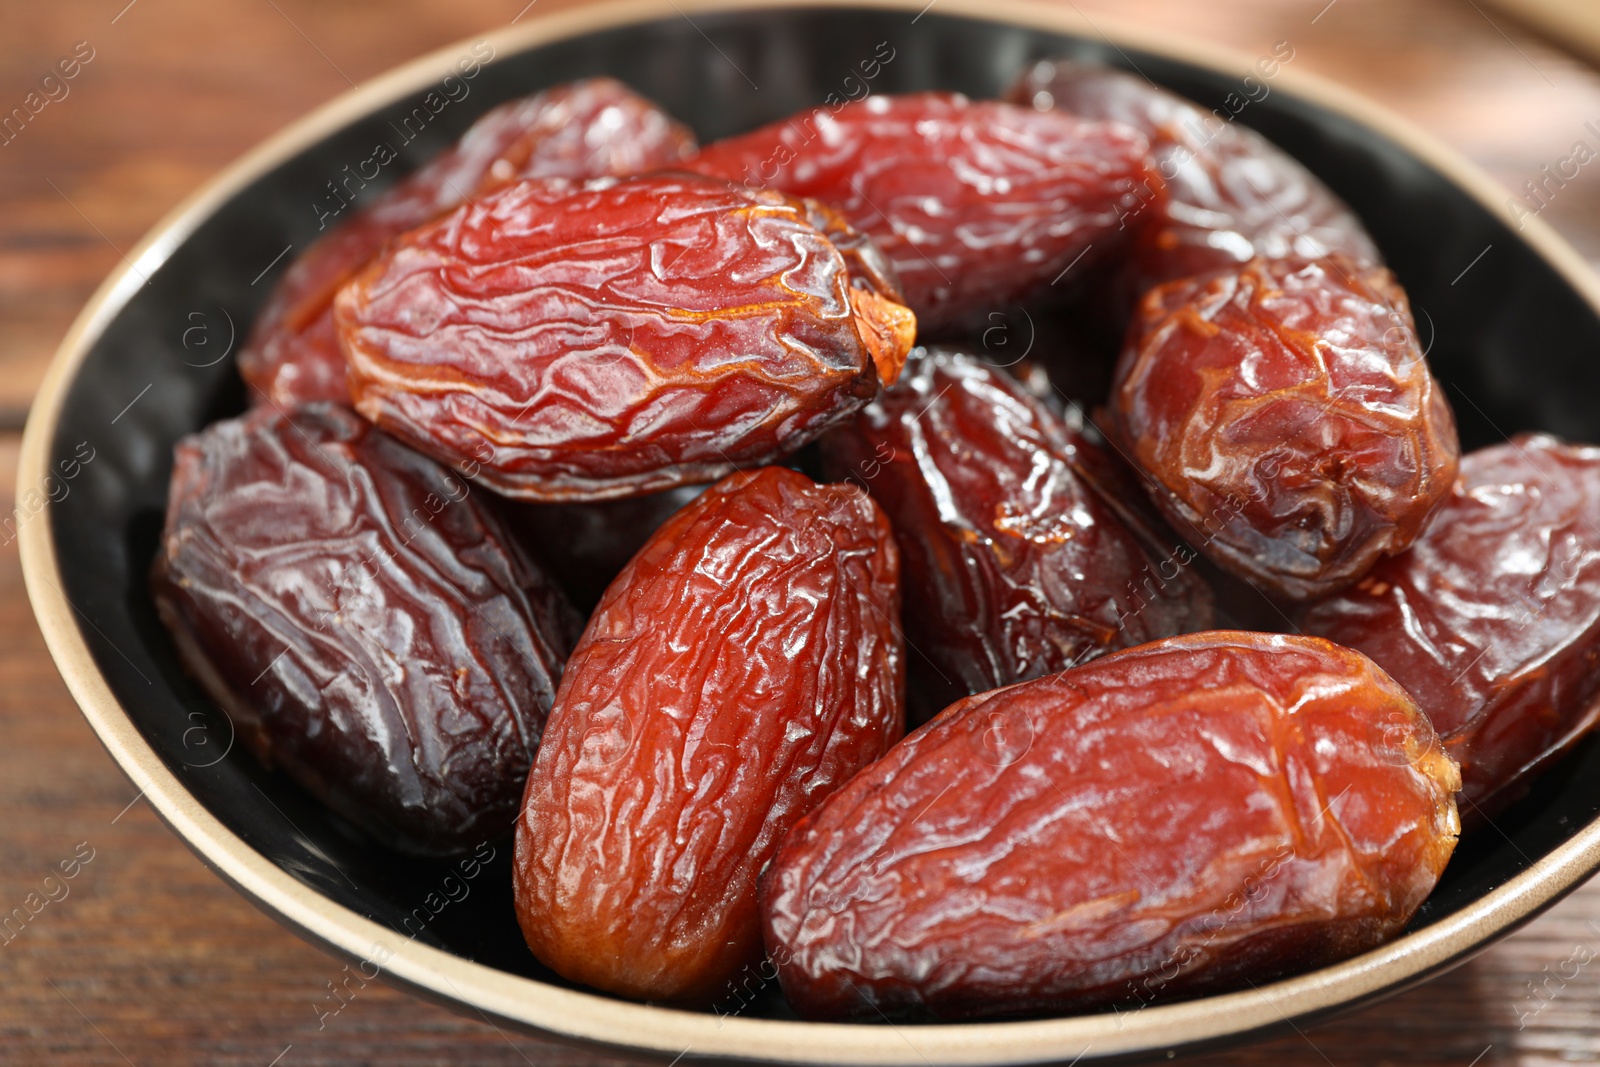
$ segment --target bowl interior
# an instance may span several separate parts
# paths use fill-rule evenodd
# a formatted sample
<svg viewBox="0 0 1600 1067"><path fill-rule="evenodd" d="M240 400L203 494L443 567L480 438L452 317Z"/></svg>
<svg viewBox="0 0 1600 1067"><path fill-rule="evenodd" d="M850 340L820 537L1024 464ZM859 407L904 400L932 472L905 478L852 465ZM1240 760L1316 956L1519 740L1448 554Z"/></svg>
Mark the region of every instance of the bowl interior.
<svg viewBox="0 0 1600 1067"><path fill-rule="evenodd" d="M1033 59L1068 54L1130 68L1211 108L1240 92L1247 69L1225 73L1090 39L929 12L797 8L675 17L615 28L497 58L475 75L439 84L341 129L267 173L220 208L149 277L98 337L68 392L52 446L52 467L94 452L52 511L61 582L100 670L146 740L203 805L246 842L306 886L398 933L510 972L564 985L526 952L511 912L508 843L487 842L482 867L402 858L369 845L283 776L262 772L232 738L230 725L181 671L147 593L146 576L161 526L173 445L180 436L244 407L231 356L276 277L317 237L319 216L338 205L329 184L343 182L384 142L400 154L359 192L365 199L435 153L495 103L576 77L610 73L652 97L711 140L834 98L934 88L995 97ZM1317 104L1275 89L1237 114L1320 174L1364 219L1410 294L1430 360L1456 409L1465 448L1483 446L1520 430L1543 429L1577 440L1599 441L1600 320L1576 290L1494 214L1397 143ZM1543 778L1531 796L1463 846L1413 925L1424 926L1507 881L1596 817L1600 798L1600 747L1590 742ZM783 1002L769 992L742 1015L787 1018Z"/></svg>

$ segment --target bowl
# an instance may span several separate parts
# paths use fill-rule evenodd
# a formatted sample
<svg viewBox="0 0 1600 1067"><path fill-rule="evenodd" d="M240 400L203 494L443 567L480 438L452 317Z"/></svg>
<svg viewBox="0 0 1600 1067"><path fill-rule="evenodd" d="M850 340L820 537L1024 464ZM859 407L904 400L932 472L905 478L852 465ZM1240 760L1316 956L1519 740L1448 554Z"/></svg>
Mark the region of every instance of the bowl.
<svg viewBox="0 0 1600 1067"><path fill-rule="evenodd" d="M770 983L704 1014L637 1004L574 987L541 967L525 949L510 907L509 844L493 841L460 862L405 859L369 844L282 776L263 772L234 741L230 722L183 673L146 592L176 439L244 406L232 353L274 281L343 197L336 191L383 140L400 154L366 185L384 186L440 149L495 103L582 75L613 74L658 100L708 141L840 96L936 88L994 97L1032 60L1065 54L1130 68L1266 134L1321 176L1360 213L1411 296L1430 359L1454 404L1466 448L1532 428L1600 442L1600 280L1537 218L1518 225L1503 209L1504 192L1455 155L1372 104L1285 66L1265 80L1252 58L1013 0L902 0L793 7L753 0L626 0L535 18L417 60L332 102L243 157L161 222L96 293L63 342L29 417L20 463L17 519L26 584L51 654L94 731L162 818L222 878L293 930L430 999L533 1033L664 1060L705 1056L764 1063L997 1064L1131 1060L1235 1042L1389 995L1459 962L1546 908L1600 866L1600 744L1582 744L1518 806L1461 846L1435 893L1398 940L1338 965L1241 992L1117 1013L962 1025L817 1024L796 1020Z"/></svg>

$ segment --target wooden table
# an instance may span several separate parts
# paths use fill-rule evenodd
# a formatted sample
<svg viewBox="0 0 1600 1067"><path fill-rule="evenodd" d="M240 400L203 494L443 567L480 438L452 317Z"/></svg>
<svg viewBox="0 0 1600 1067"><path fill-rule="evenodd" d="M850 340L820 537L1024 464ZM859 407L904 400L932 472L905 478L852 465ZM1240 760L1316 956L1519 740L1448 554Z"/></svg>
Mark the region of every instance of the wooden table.
<svg viewBox="0 0 1600 1067"><path fill-rule="evenodd" d="M33 624L12 545L0 553L0 762L0 912L19 905L63 859L92 854L65 898L48 904L14 939L0 944L0 1064L350 1064L593 1064L605 1060L506 1033L374 984L320 1030L315 1009L341 965L279 927L212 876L158 821L102 750L62 686ZM349 0L339 5L303 0L71 0L6 6L0 17L0 114L19 104L41 76L85 40L94 57L0 154L0 487L9 502L18 430L53 348L95 285L163 212L245 149L321 102L409 57L512 20L528 0ZM1090 18L1117 16L1261 54L1281 39L1292 42L1295 67L1333 77L1391 106L1480 162L1511 191L1566 154L1587 120L1600 120L1600 77L1494 10L1466 0L1212 0L1076 0ZM1600 958L1600 882L1455 972L1373 1009L1270 1043L1201 1061L1210 1064L1448 1067L1600 1062L1600 962L1572 972L1569 959ZM1591 259L1600 259L1600 169L1571 181L1543 214ZM540 14L563 0L535 0Z"/></svg>

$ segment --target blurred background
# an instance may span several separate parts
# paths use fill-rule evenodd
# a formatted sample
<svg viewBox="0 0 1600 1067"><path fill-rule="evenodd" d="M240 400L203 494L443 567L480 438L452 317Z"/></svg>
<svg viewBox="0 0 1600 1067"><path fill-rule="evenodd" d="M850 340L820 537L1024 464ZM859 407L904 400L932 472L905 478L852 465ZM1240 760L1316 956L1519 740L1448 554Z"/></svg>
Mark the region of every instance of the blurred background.
<svg viewBox="0 0 1600 1067"><path fill-rule="evenodd" d="M331 985L347 977L342 965L274 924L205 869L142 803L78 715L35 630L12 543L0 549L0 912L20 904L64 860L81 864L66 896L50 900L16 936L0 932L0 1064L214 1064L289 1067L312 1064L605 1064L606 1060L505 1032L370 983L330 1016ZM414 56L509 23L580 5L584 0L131 0L0 0L0 116L23 104L47 74L76 70L46 86L45 102L22 128L0 127L0 502L9 510L17 448L30 400L72 318L106 274L169 209L247 149L316 106ZM1289 40L1295 70L1329 77L1391 108L1478 163L1505 187L1508 213L1536 213L1600 266L1600 166L1589 167L1538 199L1525 186L1573 155L1575 141L1600 141L1600 2L1578 0L1056 0L1091 19L1130 23L1259 55ZM1370 1010L1197 1063L1223 1065L1474 1067L1600 1062L1600 883L1594 884L1458 970Z"/></svg>

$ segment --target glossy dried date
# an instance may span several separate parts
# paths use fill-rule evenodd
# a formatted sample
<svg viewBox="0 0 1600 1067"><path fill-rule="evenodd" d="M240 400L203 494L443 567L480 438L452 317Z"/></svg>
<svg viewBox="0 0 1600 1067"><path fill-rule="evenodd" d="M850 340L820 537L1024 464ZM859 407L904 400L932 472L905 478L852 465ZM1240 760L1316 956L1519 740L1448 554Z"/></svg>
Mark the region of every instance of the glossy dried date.
<svg viewBox="0 0 1600 1067"><path fill-rule="evenodd" d="M1133 298L1155 284L1237 265L1258 256L1317 258L1338 253L1363 264L1382 264L1381 256L1358 218L1330 189L1290 155L1251 129L1233 122L1234 112L1208 111L1135 75L1105 67L1063 60L1038 63L1011 89L1010 100L1042 109L1059 108L1087 119L1121 122L1148 137L1153 166L1166 188L1167 199L1150 204L1141 215L1138 236L1127 258L1128 296ZM1228 100L1242 103L1244 98L1234 94Z"/></svg>
<svg viewBox="0 0 1600 1067"><path fill-rule="evenodd" d="M1126 234L1122 220L1145 199L1162 196L1146 167L1147 141L1127 127L944 92L870 97L830 111L823 108L706 146L688 166L756 189L773 188L835 205L892 258L909 303L925 329L948 325L968 315L1001 308L1043 289L1091 246L1101 256Z"/></svg>
<svg viewBox="0 0 1600 1067"><path fill-rule="evenodd" d="M527 790L515 848L516 908L526 939L537 957L567 978L634 997L692 1003L714 1001L739 970L761 959L755 880L785 831L819 800L889 748L903 731L901 646L891 621L897 616L897 557L887 522L865 493L845 486L820 486L792 470L767 468L729 476L669 519L611 586L570 659Z"/></svg>
<svg viewBox="0 0 1600 1067"><path fill-rule="evenodd" d="M1124 523L1084 466L1095 446L1007 377L971 355L936 348L914 356L900 382L855 418L822 438L824 473L831 479L863 484L891 519L902 561L910 702L914 720L925 719L960 697L1060 671L1100 654L1165 636L1207 628L1213 623L1210 594L1191 566L1194 551L1174 538L1142 540Z"/></svg>
<svg viewBox="0 0 1600 1067"><path fill-rule="evenodd" d="M389 438L346 410L323 403L286 416L262 407L178 443L165 529L151 578L156 604L186 663L264 765L279 767L332 808L389 846L420 854L453 853L508 832L577 621L562 595L512 543L487 501L451 472Z"/></svg>
<svg viewBox="0 0 1600 1067"><path fill-rule="evenodd" d="M652 103L611 78L592 78L569 83L500 105L481 116L454 146L333 228L291 265L255 321L250 339L239 355L239 370L252 389L252 397L288 407L318 399L349 403L345 364L333 326L331 307L335 292L391 239L457 206L521 178L555 177L581 179L628 174L680 163L697 149L692 132ZM318 205L320 231L366 183L359 174L345 177L343 191L330 198L339 211ZM392 162L398 154L384 142L367 161L377 168Z"/></svg>
<svg viewBox="0 0 1600 1067"><path fill-rule="evenodd" d="M860 250L847 257L819 226L843 225L827 209L785 195L740 190L722 181L691 174L661 174L583 185L558 181L518 183L404 236L339 293L335 309L356 408L381 427L513 498L548 501L614 498L712 480L739 465L758 465L793 450L866 403L897 376L916 327L911 312L847 269Z"/></svg>
<svg viewBox="0 0 1600 1067"><path fill-rule="evenodd" d="M1456 842L1458 771L1409 697L1364 656L1314 638L1212 631L1154 642L1072 670L959 702L851 781L791 831L760 884L765 939L783 991L801 1015L820 1019L924 1014L946 1019L1064 1012L1230 988L1328 964L1373 947L1400 930L1433 887Z"/></svg>
<svg viewBox="0 0 1600 1067"><path fill-rule="evenodd" d="M1221 566L1279 597L1307 600L1358 580L1382 555L1401 552L1415 539L1456 478L1459 448L1452 414L1420 351L1406 298L1388 271L1339 260L1256 260L1241 267L1159 286L1143 298L1117 367L1112 397L1113 429L1136 464L1159 486L1153 497L1179 532Z"/></svg>
<svg viewBox="0 0 1600 1067"><path fill-rule="evenodd" d="M1538 434L1467 454L1461 463L1461 482L1408 553L1381 562L1358 585L1308 607L1300 621L1305 629L1366 653L1404 686L1430 718L1463 772L1463 818L1470 826L1522 794L1531 778L1591 728L1600 714L1600 462L1600 448L1568 446Z"/></svg>

